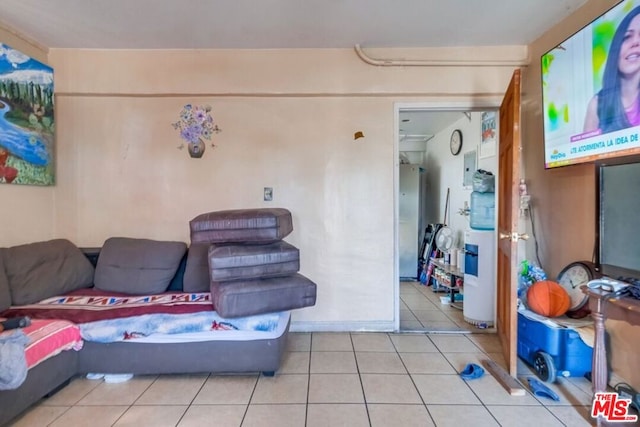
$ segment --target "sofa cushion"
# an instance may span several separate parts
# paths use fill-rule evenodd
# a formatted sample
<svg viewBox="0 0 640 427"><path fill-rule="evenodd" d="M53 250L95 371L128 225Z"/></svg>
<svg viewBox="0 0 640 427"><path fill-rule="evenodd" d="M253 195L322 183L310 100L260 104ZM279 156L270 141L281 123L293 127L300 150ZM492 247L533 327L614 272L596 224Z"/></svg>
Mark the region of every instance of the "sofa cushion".
<svg viewBox="0 0 640 427"><path fill-rule="evenodd" d="M285 208L258 208L256 209L243 209L218 211L202 214L192 219L189 224L192 243L228 243L232 242L245 243L266 243L278 241L290 234L293 229L291 213Z"/></svg>
<svg viewBox="0 0 640 427"><path fill-rule="evenodd" d="M186 250L185 242L165 241L119 237L114 237L106 240L101 251L96 268L94 282L97 289L136 295L161 293L166 291L172 279L175 275L181 260Z"/></svg>
<svg viewBox="0 0 640 427"><path fill-rule="evenodd" d="M6 248L3 257L13 305L31 304L46 298L67 293L77 289L91 287L93 282L94 268L79 248L67 239L57 239L48 241L33 243Z"/></svg>
<svg viewBox="0 0 640 427"><path fill-rule="evenodd" d="M224 281L244 279L263 278L287 276L299 271L299 250L288 242L280 241L274 243L257 245L241 245L237 244L227 245L210 245L208 252L208 258L211 281Z"/></svg>
<svg viewBox="0 0 640 427"><path fill-rule="evenodd" d="M211 283L211 296L214 308L220 316L230 318L288 310L316 305L316 284L301 274L297 273L287 277L234 281Z"/></svg>
<svg viewBox="0 0 640 427"><path fill-rule="evenodd" d="M183 292L208 292L210 287L210 282L208 262L208 253L209 243L195 243L190 245L188 252L183 281Z"/></svg>
<svg viewBox="0 0 640 427"><path fill-rule="evenodd" d="M7 250L4 248L0 248L0 312L8 309L11 305L11 295L9 287L9 283L5 271L3 258L4 252Z"/></svg>

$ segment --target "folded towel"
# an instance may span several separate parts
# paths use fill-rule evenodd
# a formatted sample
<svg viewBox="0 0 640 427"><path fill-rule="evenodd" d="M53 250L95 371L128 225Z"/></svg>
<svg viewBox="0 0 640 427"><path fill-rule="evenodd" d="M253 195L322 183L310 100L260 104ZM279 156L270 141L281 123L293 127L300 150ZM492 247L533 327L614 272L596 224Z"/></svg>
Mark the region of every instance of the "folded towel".
<svg viewBox="0 0 640 427"><path fill-rule="evenodd" d="M21 344L23 348L29 343L29 339L26 335L22 330L14 330L0 333L0 343L8 343Z"/></svg>
<svg viewBox="0 0 640 427"><path fill-rule="evenodd" d="M0 390L9 390L18 388L24 381L27 375L27 365L25 353L25 346L29 343L29 339L22 330L17 330L11 333L4 333L0 334Z"/></svg>

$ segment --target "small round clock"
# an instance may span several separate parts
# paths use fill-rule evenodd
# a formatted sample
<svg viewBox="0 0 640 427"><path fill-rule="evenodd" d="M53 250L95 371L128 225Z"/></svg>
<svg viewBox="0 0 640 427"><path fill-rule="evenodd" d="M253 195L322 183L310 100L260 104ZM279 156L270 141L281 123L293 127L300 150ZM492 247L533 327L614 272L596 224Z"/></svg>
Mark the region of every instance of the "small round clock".
<svg viewBox="0 0 640 427"><path fill-rule="evenodd" d="M457 129L452 132L450 139L450 148L451 152L453 155L457 155L460 153L462 146L463 141L462 134L461 130Z"/></svg>
<svg viewBox="0 0 640 427"><path fill-rule="evenodd" d="M588 300L588 296L581 291L581 286L586 284L595 278L598 274L593 263L586 261L578 261L568 264L558 275L557 282L568 292L570 299L570 306L566 316L576 318L585 317L589 312L587 304Z"/></svg>

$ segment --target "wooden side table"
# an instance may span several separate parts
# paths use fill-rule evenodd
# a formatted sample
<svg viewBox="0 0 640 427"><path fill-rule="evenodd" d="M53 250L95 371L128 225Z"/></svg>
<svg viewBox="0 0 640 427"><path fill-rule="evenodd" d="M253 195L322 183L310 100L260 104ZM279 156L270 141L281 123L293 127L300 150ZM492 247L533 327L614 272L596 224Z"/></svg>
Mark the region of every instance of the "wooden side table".
<svg viewBox="0 0 640 427"><path fill-rule="evenodd" d="M592 367L592 385L594 394L600 392L606 391L608 378L607 353L605 342L605 320L609 319L625 321L632 325L640 325L640 300L625 297L619 298L610 298L611 293L598 289L591 289L584 285L580 288L589 298L589 306L594 322L595 334ZM598 426L606 425L603 420L598 418Z"/></svg>

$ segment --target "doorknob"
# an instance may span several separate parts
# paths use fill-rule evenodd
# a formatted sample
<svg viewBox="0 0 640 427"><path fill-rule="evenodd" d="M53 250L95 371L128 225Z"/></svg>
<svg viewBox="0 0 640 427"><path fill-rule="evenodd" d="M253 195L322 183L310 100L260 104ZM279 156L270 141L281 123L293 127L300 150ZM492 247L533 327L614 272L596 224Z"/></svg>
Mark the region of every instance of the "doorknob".
<svg viewBox="0 0 640 427"><path fill-rule="evenodd" d="M517 232L507 233L503 232L499 232L499 239L509 239L513 242L517 242L519 240L528 240L530 236L526 233L518 234Z"/></svg>

